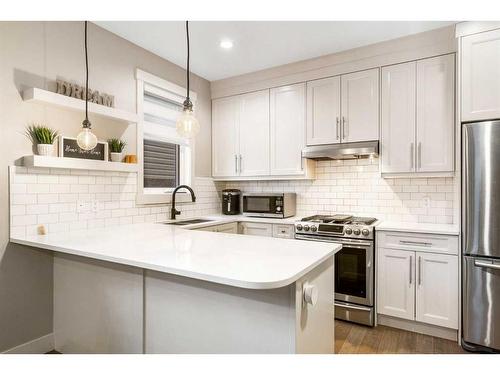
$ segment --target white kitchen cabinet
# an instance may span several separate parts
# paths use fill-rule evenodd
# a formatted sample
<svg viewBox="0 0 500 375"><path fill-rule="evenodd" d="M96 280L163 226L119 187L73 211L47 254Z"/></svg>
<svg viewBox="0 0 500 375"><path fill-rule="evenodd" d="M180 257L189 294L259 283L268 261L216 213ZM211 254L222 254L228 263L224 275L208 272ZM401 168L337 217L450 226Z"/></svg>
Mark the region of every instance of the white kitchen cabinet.
<svg viewBox="0 0 500 375"><path fill-rule="evenodd" d="M269 142L269 122L270 118L269 105L269 90L265 90L242 95L239 98L240 103L239 120L239 153L238 168L240 176L251 176L268 175L270 166L269 159L270 155Z"/></svg>
<svg viewBox="0 0 500 375"><path fill-rule="evenodd" d="M454 329L458 329L458 289L459 285L458 274L458 257L450 255L426 253L416 252L416 321L437 325Z"/></svg>
<svg viewBox="0 0 500 375"><path fill-rule="evenodd" d="M213 176L218 177L251 176L269 175L269 90L263 90L257 92L214 100L212 106L213 120L212 124L213 140Z"/></svg>
<svg viewBox="0 0 500 375"><path fill-rule="evenodd" d="M414 315L415 292L414 277L414 267L415 257L413 252L382 248L378 248L378 272L377 295L377 313L400 318L414 320Z"/></svg>
<svg viewBox="0 0 500 375"><path fill-rule="evenodd" d="M437 172L452 171L454 163L454 117L455 87L454 83L455 67L455 55L446 55L417 61L417 98L416 121L416 172Z"/></svg>
<svg viewBox="0 0 500 375"><path fill-rule="evenodd" d="M355 142L377 140L379 139L379 68L347 74L341 76L341 108L342 116L341 120L342 138L342 142Z"/></svg>
<svg viewBox="0 0 500 375"><path fill-rule="evenodd" d="M454 169L454 116L455 54L441 56L382 68L381 129L380 147L381 151L381 175L402 174L422 174L451 173Z"/></svg>
<svg viewBox="0 0 500 375"><path fill-rule="evenodd" d="M340 76L307 82L307 145L315 145L339 143L341 134L340 131L340 122L341 110L340 106L341 100L341 93Z"/></svg>
<svg viewBox="0 0 500 375"><path fill-rule="evenodd" d="M228 233L238 234L238 224L239 223L235 222L233 223L229 223L225 224L215 225L199 228L197 230L213 232Z"/></svg>
<svg viewBox="0 0 500 375"><path fill-rule="evenodd" d="M233 176L237 174L238 170L239 138L239 100L237 97L221 98L212 101L212 155L213 175L218 177Z"/></svg>
<svg viewBox="0 0 500 375"><path fill-rule="evenodd" d="M419 233L386 232L382 231L377 236L377 313L385 316L399 318L422 323L430 324L455 330L458 329L459 293L459 285L458 274L459 270L457 253L458 237L453 236Z"/></svg>
<svg viewBox="0 0 500 375"><path fill-rule="evenodd" d="M381 89L382 93L381 110L381 158L382 162L381 169L382 173L402 173L414 171L414 152L416 93L416 62L410 62L408 63L394 65L382 68L382 85Z"/></svg>
<svg viewBox="0 0 500 375"><path fill-rule="evenodd" d="M461 56L461 121L474 121L500 118L500 29L489 31L466 36L461 38L460 46Z"/></svg>
<svg viewBox="0 0 500 375"><path fill-rule="evenodd" d="M306 87L307 86L303 83L270 89L270 125L271 175L277 176L282 175L302 175L305 173L304 166L305 164L302 158L301 153L306 144L306 128L305 109Z"/></svg>
<svg viewBox="0 0 500 375"><path fill-rule="evenodd" d="M241 222L240 225L240 233L246 235L264 236L268 237L272 237L273 235L273 224L263 223Z"/></svg>
<svg viewBox="0 0 500 375"><path fill-rule="evenodd" d="M286 238L293 239L295 235L295 226L292 224L273 224L273 237L282 238Z"/></svg>

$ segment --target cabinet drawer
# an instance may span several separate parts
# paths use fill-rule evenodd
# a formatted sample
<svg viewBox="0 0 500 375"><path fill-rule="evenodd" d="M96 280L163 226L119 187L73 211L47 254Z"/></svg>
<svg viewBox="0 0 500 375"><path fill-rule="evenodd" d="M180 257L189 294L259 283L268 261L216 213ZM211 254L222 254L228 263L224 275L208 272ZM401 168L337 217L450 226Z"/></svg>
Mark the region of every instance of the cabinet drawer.
<svg viewBox="0 0 500 375"><path fill-rule="evenodd" d="M376 234L377 247L381 247L393 249L439 253L458 254L458 236L443 235L437 234L414 233L400 232L379 231Z"/></svg>
<svg viewBox="0 0 500 375"><path fill-rule="evenodd" d="M273 237L286 238L294 238L294 225L282 224L273 224Z"/></svg>
<svg viewBox="0 0 500 375"><path fill-rule="evenodd" d="M240 229L241 234L250 235L264 236L271 237L273 233L272 224L261 223L242 222L240 225L241 231Z"/></svg>
<svg viewBox="0 0 500 375"><path fill-rule="evenodd" d="M237 224L235 221L234 223L230 223L224 224L217 226L216 231L219 232L238 234L238 229Z"/></svg>

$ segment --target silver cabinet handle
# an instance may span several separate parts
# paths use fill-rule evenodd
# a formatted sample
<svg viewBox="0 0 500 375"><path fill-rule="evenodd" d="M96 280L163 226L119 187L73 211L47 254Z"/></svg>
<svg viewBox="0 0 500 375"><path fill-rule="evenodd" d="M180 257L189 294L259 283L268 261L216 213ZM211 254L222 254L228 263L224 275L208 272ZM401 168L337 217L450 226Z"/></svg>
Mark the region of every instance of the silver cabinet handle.
<svg viewBox="0 0 500 375"><path fill-rule="evenodd" d="M412 171L414 168L414 144L413 142L411 143L410 152L411 169Z"/></svg>
<svg viewBox="0 0 500 375"><path fill-rule="evenodd" d="M481 261L475 260L474 263L475 266L489 268L496 269L500 269L500 264L489 263Z"/></svg>
<svg viewBox="0 0 500 375"><path fill-rule="evenodd" d="M421 275L421 256L419 256L418 259L418 285L421 285L422 278Z"/></svg>
<svg viewBox="0 0 500 375"><path fill-rule="evenodd" d="M403 240L398 241L402 244L412 245L425 246L432 246L432 243L426 242L413 241Z"/></svg>
<svg viewBox="0 0 500 375"><path fill-rule="evenodd" d="M339 118L337 115L336 120L336 138L338 141L339 137Z"/></svg>
<svg viewBox="0 0 500 375"><path fill-rule="evenodd" d="M242 170L242 156L240 153L239 158L239 171L241 174Z"/></svg>
<svg viewBox="0 0 500 375"><path fill-rule="evenodd" d="M412 282L412 262L413 258L410 254L409 263L409 283L411 286Z"/></svg>
<svg viewBox="0 0 500 375"><path fill-rule="evenodd" d="M238 172L238 158L236 154L234 155L235 159L235 174L239 173Z"/></svg>
<svg viewBox="0 0 500 375"><path fill-rule="evenodd" d="M418 145L417 149L418 163L418 167L420 170L422 165L421 160L421 142L419 142Z"/></svg>
<svg viewBox="0 0 500 375"><path fill-rule="evenodd" d="M344 116L342 116L342 139L345 140L348 135L348 132L346 132L346 122L347 122Z"/></svg>

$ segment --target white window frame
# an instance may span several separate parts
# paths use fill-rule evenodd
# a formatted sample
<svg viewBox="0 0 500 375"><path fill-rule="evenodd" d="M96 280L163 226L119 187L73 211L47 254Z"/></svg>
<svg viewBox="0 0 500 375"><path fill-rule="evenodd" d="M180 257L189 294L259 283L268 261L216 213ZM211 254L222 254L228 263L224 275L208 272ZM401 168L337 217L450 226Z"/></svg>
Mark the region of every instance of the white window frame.
<svg viewBox="0 0 500 375"><path fill-rule="evenodd" d="M137 203L142 205L155 204L171 203L171 201L173 188L165 189L163 193L154 194L144 192L144 164L143 160L144 152L143 148L144 136L144 114L143 109L145 85L148 85L148 91L154 91L155 87L159 89L158 92L165 98L181 105L185 99L186 89L140 69L136 69L137 105L137 113L139 117L136 134L137 144L137 162L139 166L137 176ZM181 183L187 183L192 184L194 178L195 142L192 140L186 140L191 150L191 157L190 170L186 179L188 181L181 181ZM191 195L183 193L177 196L175 201L182 202L191 202ZM196 104L197 94L190 90L190 97L193 103L193 111L196 111Z"/></svg>

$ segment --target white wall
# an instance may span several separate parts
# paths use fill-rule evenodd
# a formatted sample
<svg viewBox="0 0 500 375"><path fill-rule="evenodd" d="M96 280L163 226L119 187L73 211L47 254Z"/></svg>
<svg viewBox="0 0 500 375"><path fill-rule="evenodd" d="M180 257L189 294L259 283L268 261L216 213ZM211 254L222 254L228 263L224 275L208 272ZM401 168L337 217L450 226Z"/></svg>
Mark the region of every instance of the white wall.
<svg viewBox="0 0 500 375"><path fill-rule="evenodd" d="M21 246L9 244L8 166L13 165L20 157L33 153L30 144L22 134L26 125L32 122L41 122L60 130L62 134L75 137L84 118L79 114L40 105L23 103L20 92L27 87L54 89L54 82L58 77L84 84L84 53L83 46L84 30L82 22L0 22L0 231L0 352L48 333L52 331L52 259L50 254ZM185 70L114 35L90 23L88 36L90 73L89 86L100 91L115 95L115 107L130 111L136 111L136 90L134 74L137 67L181 86L185 86ZM195 167L197 176L209 176L211 168L211 110L209 81L192 75L192 89L198 93L197 113L202 129L197 139ZM123 125L91 119L96 135L102 139L125 135L130 144L128 152L135 153L135 132L132 126L127 131Z"/></svg>

